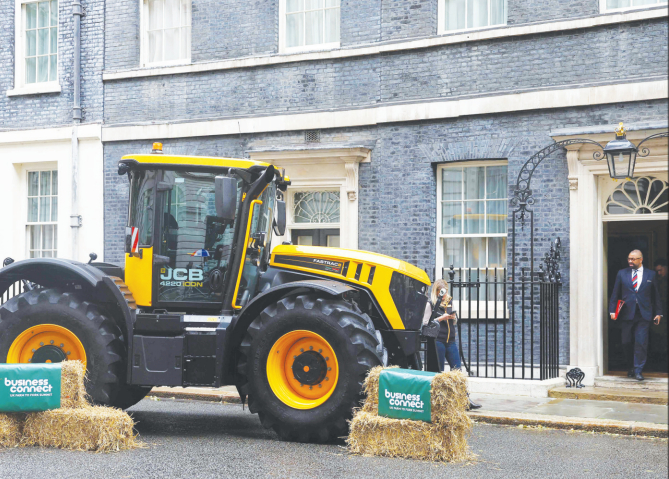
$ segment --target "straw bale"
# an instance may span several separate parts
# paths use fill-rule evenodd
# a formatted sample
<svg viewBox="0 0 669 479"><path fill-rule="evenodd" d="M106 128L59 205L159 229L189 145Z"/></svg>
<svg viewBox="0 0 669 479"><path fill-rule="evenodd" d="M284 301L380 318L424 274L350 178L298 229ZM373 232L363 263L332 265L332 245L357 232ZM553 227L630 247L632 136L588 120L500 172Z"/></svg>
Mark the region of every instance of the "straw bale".
<svg viewBox="0 0 669 479"><path fill-rule="evenodd" d="M474 457L467 445L466 438L469 428L448 426L444 424L382 417L375 414L363 411L358 411L353 418L350 425L350 432L346 441L350 452L355 454L405 458L435 461L453 462L470 460Z"/></svg>
<svg viewBox="0 0 669 479"><path fill-rule="evenodd" d="M87 395L84 384L86 368L82 361L74 360L72 361L63 361L61 364L61 408L82 408L88 406Z"/></svg>
<svg viewBox="0 0 669 479"><path fill-rule="evenodd" d="M462 372L456 370L437 374L433 379L431 385L431 418L433 423L447 424L457 427L471 427L471 423L465 412L468 405L466 377ZM378 399L379 377L383 367L379 366L370 370L363 384L366 396L362 410L369 413L378 414Z"/></svg>
<svg viewBox="0 0 669 479"><path fill-rule="evenodd" d="M21 439L23 423L25 415L20 413L6 414L0 413L0 447L14 447L19 445Z"/></svg>
<svg viewBox="0 0 669 479"><path fill-rule="evenodd" d="M64 408L36 413L28 414L24 427L22 445L35 445L77 450L104 452L117 451L141 446L134 431L134 423L131 417L120 409L98 406L88 406L75 409Z"/></svg>

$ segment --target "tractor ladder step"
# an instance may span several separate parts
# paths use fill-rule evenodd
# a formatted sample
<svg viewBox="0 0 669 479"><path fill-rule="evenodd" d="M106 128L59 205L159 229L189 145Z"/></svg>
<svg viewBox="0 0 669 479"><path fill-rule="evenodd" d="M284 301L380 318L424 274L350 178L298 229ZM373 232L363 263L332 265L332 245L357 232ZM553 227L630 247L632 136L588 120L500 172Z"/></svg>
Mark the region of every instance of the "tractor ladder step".
<svg viewBox="0 0 669 479"><path fill-rule="evenodd" d="M112 279L122 294L123 294L124 298L130 309L135 310L137 307L136 302L131 292L127 286L121 278L111 276Z"/></svg>

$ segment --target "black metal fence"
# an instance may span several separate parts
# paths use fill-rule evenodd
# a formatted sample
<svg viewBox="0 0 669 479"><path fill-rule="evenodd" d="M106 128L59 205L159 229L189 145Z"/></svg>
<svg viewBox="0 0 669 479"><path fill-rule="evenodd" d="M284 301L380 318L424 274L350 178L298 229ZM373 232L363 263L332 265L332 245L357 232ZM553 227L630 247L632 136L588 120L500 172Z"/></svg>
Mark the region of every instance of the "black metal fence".
<svg viewBox="0 0 669 479"><path fill-rule="evenodd" d="M458 342L464 368L474 377L530 379L542 380L557 377L559 373L559 301L560 273L550 265L559 258L559 239L546 259L547 267L532 275L523 268L520 276L514 279L505 268L466 269L453 267L444 270L452 297L452 308L458 315Z"/></svg>

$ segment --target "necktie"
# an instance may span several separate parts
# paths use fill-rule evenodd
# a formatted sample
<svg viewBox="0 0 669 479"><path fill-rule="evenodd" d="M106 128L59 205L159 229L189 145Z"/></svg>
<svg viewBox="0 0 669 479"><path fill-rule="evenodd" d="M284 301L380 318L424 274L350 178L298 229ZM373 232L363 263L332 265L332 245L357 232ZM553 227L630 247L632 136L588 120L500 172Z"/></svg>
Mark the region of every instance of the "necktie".
<svg viewBox="0 0 669 479"><path fill-rule="evenodd" d="M634 270L632 279L633 283L633 289L634 287L635 291L638 291L639 282L638 281L638 273L637 275L638 270Z"/></svg>

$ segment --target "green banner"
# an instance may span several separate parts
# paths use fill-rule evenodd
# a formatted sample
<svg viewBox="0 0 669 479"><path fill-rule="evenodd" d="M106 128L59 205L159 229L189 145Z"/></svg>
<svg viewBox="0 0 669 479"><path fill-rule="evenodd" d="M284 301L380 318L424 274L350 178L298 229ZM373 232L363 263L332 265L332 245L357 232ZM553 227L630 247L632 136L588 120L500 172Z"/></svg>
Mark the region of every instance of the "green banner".
<svg viewBox="0 0 669 479"><path fill-rule="evenodd" d="M60 408L61 392L61 363L45 364L0 364L0 412L27 412L42 411Z"/></svg>
<svg viewBox="0 0 669 479"><path fill-rule="evenodd" d="M380 373L379 384L378 415L387 417L401 419L421 420L427 422L431 422L431 381L437 373L396 368L385 369Z"/></svg>

